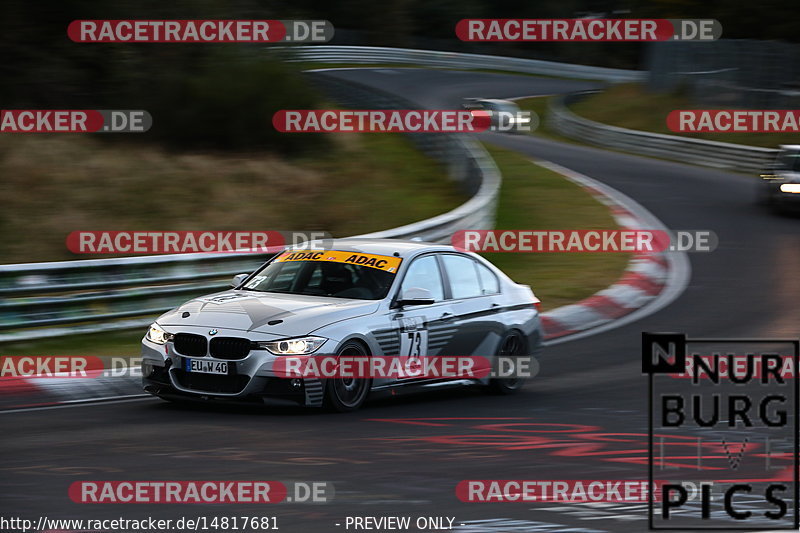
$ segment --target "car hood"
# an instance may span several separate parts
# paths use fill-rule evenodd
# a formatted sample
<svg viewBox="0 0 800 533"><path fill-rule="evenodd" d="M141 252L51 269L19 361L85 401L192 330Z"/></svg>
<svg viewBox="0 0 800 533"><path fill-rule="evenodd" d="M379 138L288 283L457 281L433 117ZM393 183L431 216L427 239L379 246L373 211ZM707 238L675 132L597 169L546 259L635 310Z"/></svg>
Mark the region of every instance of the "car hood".
<svg viewBox="0 0 800 533"><path fill-rule="evenodd" d="M230 290L190 300L177 308L162 315L156 321L164 327L189 326L231 329L285 336L295 336L306 335L323 326L346 319L367 315L376 312L380 301L347 299L313 296L270 293L236 290Z"/></svg>

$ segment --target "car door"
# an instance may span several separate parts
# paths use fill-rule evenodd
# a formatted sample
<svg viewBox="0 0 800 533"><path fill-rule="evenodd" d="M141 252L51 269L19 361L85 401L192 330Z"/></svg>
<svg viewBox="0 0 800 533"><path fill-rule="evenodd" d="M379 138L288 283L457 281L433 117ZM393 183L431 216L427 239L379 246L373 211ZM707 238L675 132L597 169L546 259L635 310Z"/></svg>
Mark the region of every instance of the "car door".
<svg viewBox="0 0 800 533"><path fill-rule="evenodd" d="M395 296L402 295L404 291L410 288L420 288L429 290L435 303L427 305L408 305L390 309L387 315L388 328L374 333L376 339L385 355L409 358L420 358L441 355L447 355L456 332L456 326L450 301L448 301L443 276L435 254L426 254L413 259L405 273L398 292ZM406 378L402 381L418 381L418 379ZM387 380L377 385L389 383L397 380Z"/></svg>
<svg viewBox="0 0 800 533"><path fill-rule="evenodd" d="M503 325L498 320L499 300L499 284L495 275L473 258L462 254L446 253L440 256L446 287L450 300L456 328L456 339L452 349L458 352L451 355L473 355L490 357L495 354L498 342L503 333Z"/></svg>

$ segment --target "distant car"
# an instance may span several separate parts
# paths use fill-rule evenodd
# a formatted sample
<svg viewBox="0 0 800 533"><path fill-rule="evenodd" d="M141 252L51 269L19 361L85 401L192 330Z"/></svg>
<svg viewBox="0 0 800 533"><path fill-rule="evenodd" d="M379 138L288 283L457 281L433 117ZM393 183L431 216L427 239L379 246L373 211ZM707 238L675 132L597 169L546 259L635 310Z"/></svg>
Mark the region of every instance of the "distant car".
<svg viewBox="0 0 800 533"><path fill-rule="evenodd" d="M229 402L261 402L266 398L287 399L306 406L324 406L341 412L359 408L371 392L459 385L483 385L501 393L513 393L522 386L523 379L453 379L365 378L291 379L273 371L277 361L286 355L341 356L434 356L533 357L541 350L542 336L538 300L528 286L516 284L490 262L475 254L461 252L450 246L408 241L353 238L328 241L326 249L290 249L274 257L254 273L235 275L232 289L191 300L156 319L142 341L142 369L144 390L163 399Z"/></svg>
<svg viewBox="0 0 800 533"><path fill-rule="evenodd" d="M773 164L763 171L757 186L757 202L776 210L783 209L791 206L800 207L800 145L782 145Z"/></svg>
<svg viewBox="0 0 800 533"><path fill-rule="evenodd" d="M491 118L491 124L493 128L501 127L510 133L523 133L528 132L535 128L538 124L534 124L530 113L523 113L516 103L507 100L493 99L465 98L463 102L462 107L467 110L472 111L485 111L489 113Z"/></svg>

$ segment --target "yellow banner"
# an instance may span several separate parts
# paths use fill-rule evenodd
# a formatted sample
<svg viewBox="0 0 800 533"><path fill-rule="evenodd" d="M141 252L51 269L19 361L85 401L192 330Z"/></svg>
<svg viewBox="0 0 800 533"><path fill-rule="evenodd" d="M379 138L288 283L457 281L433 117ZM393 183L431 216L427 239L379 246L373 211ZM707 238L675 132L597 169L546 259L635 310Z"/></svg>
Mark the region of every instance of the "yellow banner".
<svg viewBox="0 0 800 533"><path fill-rule="evenodd" d="M350 252L327 250L306 250L302 251L285 251L274 261L278 262L299 261L326 261L365 266L382 270L387 272L396 273L402 259L398 257Z"/></svg>

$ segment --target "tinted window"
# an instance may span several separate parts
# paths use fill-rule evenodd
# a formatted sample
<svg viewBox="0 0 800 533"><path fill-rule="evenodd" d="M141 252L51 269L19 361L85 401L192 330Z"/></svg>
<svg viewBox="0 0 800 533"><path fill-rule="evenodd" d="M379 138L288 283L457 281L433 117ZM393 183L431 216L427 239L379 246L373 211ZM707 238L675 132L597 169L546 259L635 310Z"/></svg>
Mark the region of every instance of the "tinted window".
<svg viewBox="0 0 800 533"><path fill-rule="evenodd" d="M487 267L476 262L477 267L482 290L482 294L488 295L489 294L495 294L499 293L499 283L497 278Z"/></svg>
<svg viewBox="0 0 800 533"><path fill-rule="evenodd" d="M378 300L386 296L395 274L380 269L357 265L326 261L289 261L283 262L273 261L260 271L243 288L249 290L274 293L282 293L343 298Z"/></svg>
<svg viewBox="0 0 800 533"><path fill-rule="evenodd" d="M410 266L403 281L401 289L401 294L406 290L410 288L422 288L430 291L435 301L443 300L444 296L443 286L439 269L435 256L424 256L414 261Z"/></svg>
<svg viewBox="0 0 800 533"><path fill-rule="evenodd" d="M481 295L481 287L476 267L476 263L470 258L464 256L452 255L443 255L442 258L444 262L445 269L450 282L452 297L457 299L462 298L467 298Z"/></svg>
<svg viewBox="0 0 800 533"><path fill-rule="evenodd" d="M515 114L519 112L519 108L517 106L506 104L498 104L496 107L498 111L501 111L509 113Z"/></svg>

